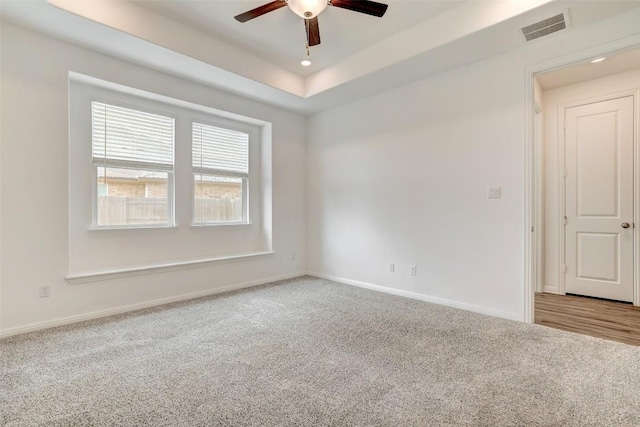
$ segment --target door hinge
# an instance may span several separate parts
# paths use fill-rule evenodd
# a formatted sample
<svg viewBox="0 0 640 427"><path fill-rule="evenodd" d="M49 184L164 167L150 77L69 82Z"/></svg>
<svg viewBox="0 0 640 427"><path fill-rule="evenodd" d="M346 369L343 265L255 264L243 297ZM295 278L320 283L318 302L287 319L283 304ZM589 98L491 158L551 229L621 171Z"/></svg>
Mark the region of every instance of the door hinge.
<svg viewBox="0 0 640 427"><path fill-rule="evenodd" d="M567 225L567 216L564 216L564 220L563 221L564 225Z"/></svg>
<svg viewBox="0 0 640 427"><path fill-rule="evenodd" d="M534 232L534 226L531 226L531 232Z"/></svg>
<svg viewBox="0 0 640 427"><path fill-rule="evenodd" d="M564 265L564 271L565 273L569 270L568 269L567 265Z"/></svg>
<svg viewBox="0 0 640 427"><path fill-rule="evenodd" d="M568 177L568 170L565 169L563 173L564 177L564 178Z"/></svg>

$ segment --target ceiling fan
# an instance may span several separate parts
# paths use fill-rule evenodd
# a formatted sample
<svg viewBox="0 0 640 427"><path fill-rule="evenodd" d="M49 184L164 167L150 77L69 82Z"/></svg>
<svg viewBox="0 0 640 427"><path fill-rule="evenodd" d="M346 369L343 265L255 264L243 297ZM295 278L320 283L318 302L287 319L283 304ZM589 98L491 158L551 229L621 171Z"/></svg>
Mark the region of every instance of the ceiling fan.
<svg viewBox="0 0 640 427"><path fill-rule="evenodd" d="M378 17L382 17L386 12L388 5L372 1L364 0L276 0L236 16L235 19L240 22L245 22L283 7L288 6L295 13L305 19L305 28L307 36L307 46L315 46L320 44L320 37L318 21L318 15L328 6L332 6L366 14Z"/></svg>

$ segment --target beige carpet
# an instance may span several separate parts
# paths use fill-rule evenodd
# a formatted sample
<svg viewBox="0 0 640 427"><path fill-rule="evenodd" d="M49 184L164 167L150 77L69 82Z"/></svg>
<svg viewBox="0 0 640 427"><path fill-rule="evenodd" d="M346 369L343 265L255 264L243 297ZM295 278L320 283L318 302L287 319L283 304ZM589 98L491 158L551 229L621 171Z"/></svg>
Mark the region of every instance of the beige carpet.
<svg viewBox="0 0 640 427"><path fill-rule="evenodd" d="M0 340L0 426L475 426L640 426L640 348L537 326L502 320L308 277L240 291Z"/></svg>

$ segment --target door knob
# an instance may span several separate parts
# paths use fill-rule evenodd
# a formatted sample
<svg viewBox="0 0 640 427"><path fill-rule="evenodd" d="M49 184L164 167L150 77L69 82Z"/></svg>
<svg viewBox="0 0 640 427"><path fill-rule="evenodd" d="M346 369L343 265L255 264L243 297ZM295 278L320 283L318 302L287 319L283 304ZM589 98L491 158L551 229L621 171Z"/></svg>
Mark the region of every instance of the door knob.
<svg viewBox="0 0 640 427"><path fill-rule="evenodd" d="M626 228L625 229L630 227L630 224L627 222L623 222L621 225L622 228Z"/></svg>

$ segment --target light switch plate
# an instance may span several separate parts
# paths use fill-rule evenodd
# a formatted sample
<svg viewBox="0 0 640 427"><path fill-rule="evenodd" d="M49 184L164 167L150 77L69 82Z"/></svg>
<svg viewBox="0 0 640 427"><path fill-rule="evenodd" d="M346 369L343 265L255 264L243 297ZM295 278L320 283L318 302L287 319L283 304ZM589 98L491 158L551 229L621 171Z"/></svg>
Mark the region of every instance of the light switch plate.
<svg viewBox="0 0 640 427"><path fill-rule="evenodd" d="M501 198L501 187L489 187L488 192L488 198Z"/></svg>

